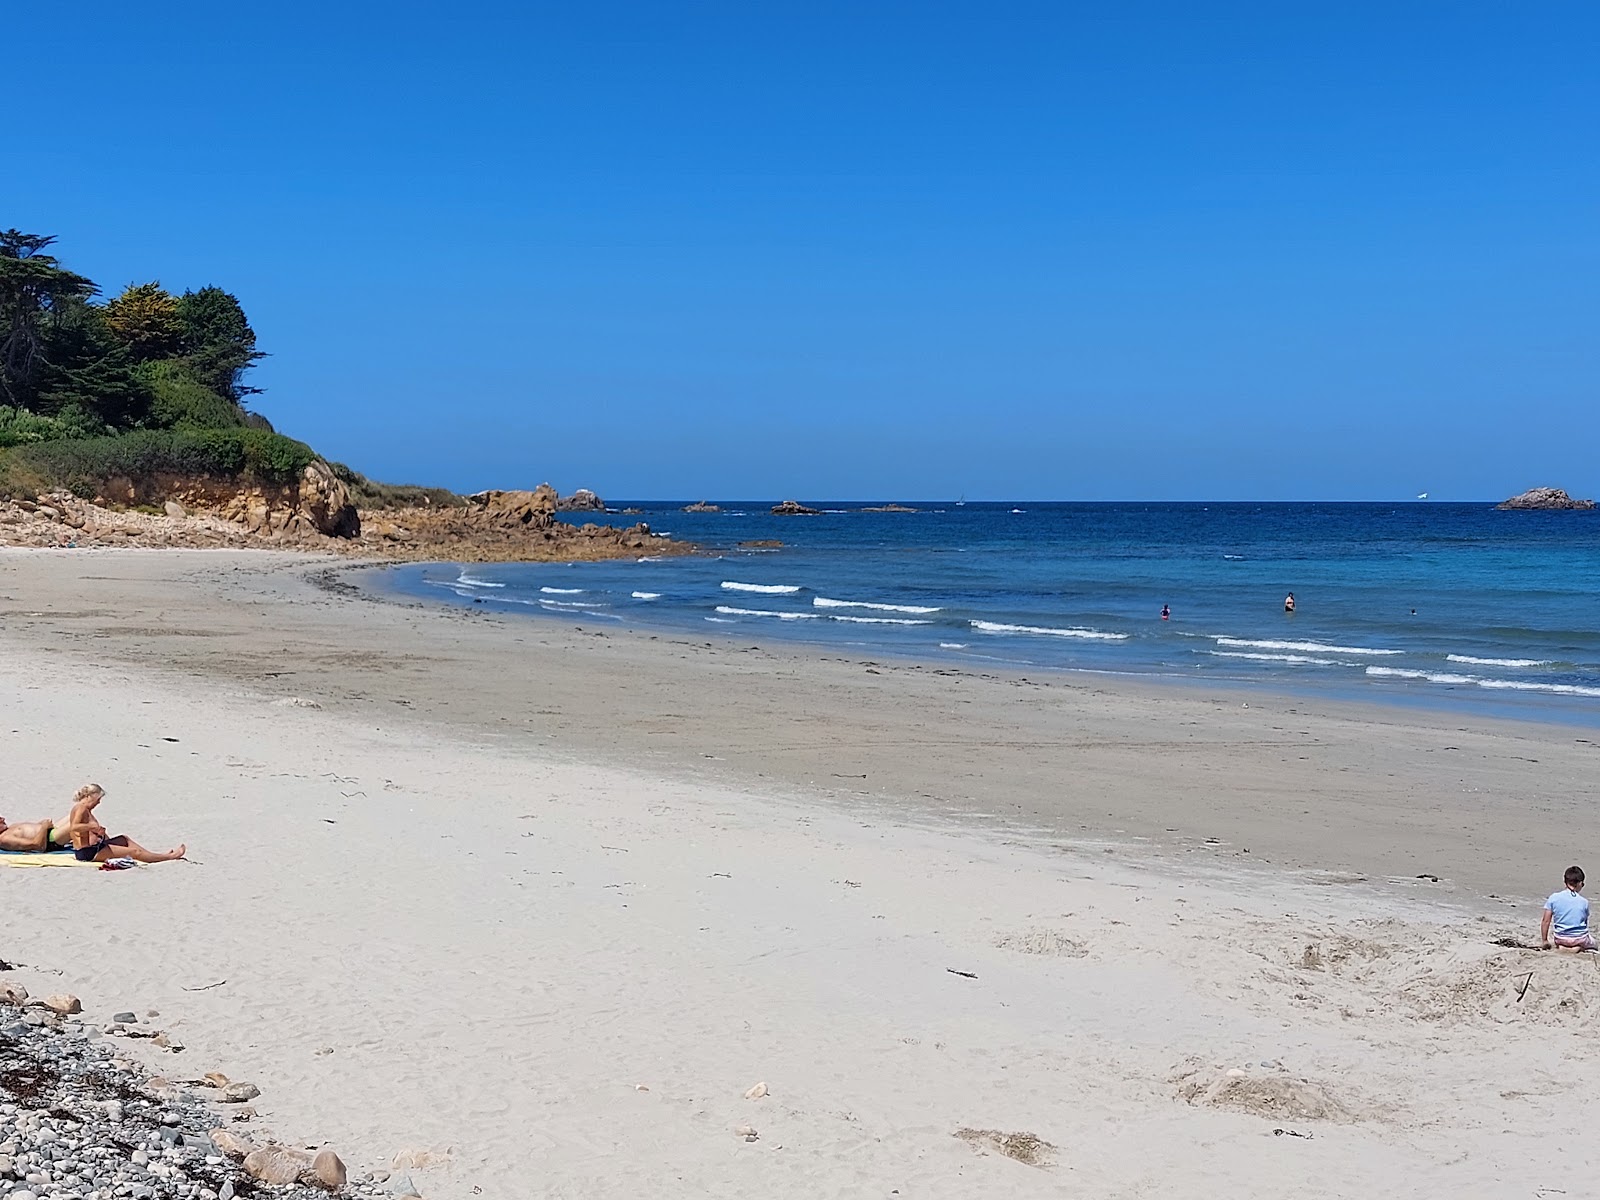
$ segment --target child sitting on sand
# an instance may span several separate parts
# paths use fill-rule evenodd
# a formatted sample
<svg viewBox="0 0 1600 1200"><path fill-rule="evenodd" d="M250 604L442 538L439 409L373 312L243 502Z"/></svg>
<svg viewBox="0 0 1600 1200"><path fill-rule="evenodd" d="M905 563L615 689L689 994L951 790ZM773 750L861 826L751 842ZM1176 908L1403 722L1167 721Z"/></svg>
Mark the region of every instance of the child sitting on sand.
<svg viewBox="0 0 1600 1200"><path fill-rule="evenodd" d="M1541 926L1541 940L1546 948L1553 946L1585 950L1597 950L1597 942L1588 929L1589 901L1580 894L1586 880L1583 870L1575 865L1567 869L1564 875L1565 888L1551 896L1545 903Z"/></svg>

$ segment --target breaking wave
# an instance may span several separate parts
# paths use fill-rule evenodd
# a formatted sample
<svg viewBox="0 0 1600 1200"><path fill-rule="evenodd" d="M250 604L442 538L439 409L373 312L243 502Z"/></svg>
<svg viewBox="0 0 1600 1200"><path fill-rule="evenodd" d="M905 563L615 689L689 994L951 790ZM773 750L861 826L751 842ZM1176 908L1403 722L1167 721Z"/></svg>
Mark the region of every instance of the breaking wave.
<svg viewBox="0 0 1600 1200"><path fill-rule="evenodd" d="M978 630L988 633L1041 635L1092 640L1126 640L1130 635L1075 627L1063 628L1020 625L992 622L980 620L971 620L969 625Z"/></svg>

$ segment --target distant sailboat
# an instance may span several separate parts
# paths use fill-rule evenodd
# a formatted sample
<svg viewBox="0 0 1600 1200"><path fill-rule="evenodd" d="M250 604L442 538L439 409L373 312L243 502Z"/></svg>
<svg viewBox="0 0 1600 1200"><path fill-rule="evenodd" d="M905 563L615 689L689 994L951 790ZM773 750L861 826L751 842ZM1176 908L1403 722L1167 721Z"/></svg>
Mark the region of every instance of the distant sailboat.
<svg viewBox="0 0 1600 1200"><path fill-rule="evenodd" d="M1418 494L1416 498L1419 500L1427 500L1429 497L1429 493L1425 491Z"/></svg>
<svg viewBox="0 0 1600 1200"><path fill-rule="evenodd" d="M962 507L965 505L964 492L958 499L955 503L955 507Z"/></svg>

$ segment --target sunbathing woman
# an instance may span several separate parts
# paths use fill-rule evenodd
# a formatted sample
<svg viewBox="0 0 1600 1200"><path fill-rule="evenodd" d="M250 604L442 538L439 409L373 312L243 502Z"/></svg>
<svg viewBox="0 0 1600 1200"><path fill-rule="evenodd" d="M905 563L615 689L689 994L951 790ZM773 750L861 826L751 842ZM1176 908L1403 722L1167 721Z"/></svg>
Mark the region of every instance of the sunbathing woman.
<svg viewBox="0 0 1600 1200"><path fill-rule="evenodd" d="M102 862L115 858L130 858L143 864L177 860L185 857L187 846L181 845L165 853L149 851L124 835L109 836L106 830L91 814L104 796L104 790L96 783L78 789L68 818L50 830L49 841L52 848L69 844L80 862Z"/></svg>

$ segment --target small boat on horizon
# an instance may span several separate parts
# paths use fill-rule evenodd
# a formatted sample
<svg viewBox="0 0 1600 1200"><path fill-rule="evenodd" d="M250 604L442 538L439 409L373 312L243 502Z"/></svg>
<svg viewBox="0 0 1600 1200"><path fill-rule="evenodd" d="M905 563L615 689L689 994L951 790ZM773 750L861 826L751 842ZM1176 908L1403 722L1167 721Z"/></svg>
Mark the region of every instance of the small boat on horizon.
<svg viewBox="0 0 1600 1200"><path fill-rule="evenodd" d="M1419 500L1427 500L1429 497L1429 493L1425 491L1418 494L1416 498Z"/></svg>

